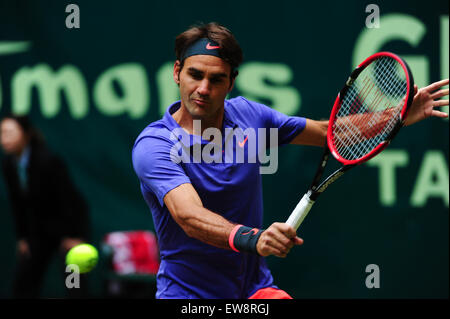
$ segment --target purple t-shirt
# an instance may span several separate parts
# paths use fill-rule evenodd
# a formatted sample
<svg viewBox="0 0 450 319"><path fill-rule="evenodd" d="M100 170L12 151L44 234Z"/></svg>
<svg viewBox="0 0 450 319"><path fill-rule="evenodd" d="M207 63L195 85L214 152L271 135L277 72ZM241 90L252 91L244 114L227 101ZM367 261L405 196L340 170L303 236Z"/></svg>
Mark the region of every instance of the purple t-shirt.
<svg viewBox="0 0 450 319"><path fill-rule="evenodd" d="M262 182L260 168L264 162L257 155L261 147L273 146L270 142L271 128L277 128L278 137L275 142L279 145L287 144L302 131L306 123L306 118L287 116L264 105L249 101L242 97L225 100L225 108L222 133L222 140L206 140L199 136L190 135L183 131L171 115L180 108L180 100L169 107L162 119L148 125L137 138L132 151L133 166L140 181L141 191L151 211L158 240L161 258L160 268L157 275L157 298L227 298L247 298L259 289L267 287L275 287L272 276L263 257L254 254L238 252L217 248L187 236L181 227L175 222L163 201L165 195L171 190L184 183L191 183L201 199L204 207L235 223L251 227L262 228L263 214ZM237 156L233 150L243 151L243 157ZM214 141L216 148L209 147Z"/></svg>

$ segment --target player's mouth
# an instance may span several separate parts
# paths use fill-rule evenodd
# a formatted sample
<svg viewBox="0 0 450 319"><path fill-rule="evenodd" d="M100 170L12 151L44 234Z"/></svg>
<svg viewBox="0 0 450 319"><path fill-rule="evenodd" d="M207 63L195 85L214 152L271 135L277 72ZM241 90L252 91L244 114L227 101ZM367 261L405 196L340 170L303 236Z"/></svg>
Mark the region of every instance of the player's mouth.
<svg viewBox="0 0 450 319"><path fill-rule="evenodd" d="M210 104L210 102L205 100L199 99L193 99L193 102L197 104L198 106L203 107L204 107Z"/></svg>

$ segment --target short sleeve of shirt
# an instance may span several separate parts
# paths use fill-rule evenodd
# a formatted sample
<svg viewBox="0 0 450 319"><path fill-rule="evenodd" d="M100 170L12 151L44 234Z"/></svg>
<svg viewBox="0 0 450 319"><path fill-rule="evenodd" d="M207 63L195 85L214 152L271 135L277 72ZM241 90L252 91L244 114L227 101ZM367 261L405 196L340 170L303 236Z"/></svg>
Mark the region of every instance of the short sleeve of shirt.
<svg viewBox="0 0 450 319"><path fill-rule="evenodd" d="M141 183L141 187L152 191L156 196L161 206L164 206L164 196L171 190L184 183L190 183L190 179L185 173L180 164L173 160L173 147L174 143L162 137L154 136L145 136L136 140L132 153L133 167Z"/></svg>
<svg viewBox="0 0 450 319"><path fill-rule="evenodd" d="M265 123L266 128L278 128L278 146L289 144L292 140L292 139L302 132L306 125L306 118L302 117L294 116L289 116L282 113L265 105L242 98L245 101L250 104L250 108L253 112L257 111Z"/></svg>

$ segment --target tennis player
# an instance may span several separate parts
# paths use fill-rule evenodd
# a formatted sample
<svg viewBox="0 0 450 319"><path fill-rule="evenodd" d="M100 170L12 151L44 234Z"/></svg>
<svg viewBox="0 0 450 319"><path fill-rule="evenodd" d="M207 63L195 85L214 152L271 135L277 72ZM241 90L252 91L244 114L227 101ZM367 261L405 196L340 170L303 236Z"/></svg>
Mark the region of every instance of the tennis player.
<svg viewBox="0 0 450 319"><path fill-rule="evenodd" d="M161 263L157 278L157 298L228 298L292 299L290 295L276 286L263 257L271 255L285 258L292 247L303 243L293 228L284 223L274 223L263 231L263 205L260 161L227 161L227 142L236 138L233 132L239 129L246 133L253 128L256 135L250 134L231 144L234 149L243 148L247 155L250 151L251 138L257 141L268 140L270 134L265 131L266 137L258 136L258 128L276 128L276 141L270 147L292 144L323 146L326 141L327 121L319 121L293 116L287 116L261 104L239 97L227 100L226 96L232 90L242 58L242 51L233 34L225 27L215 23L193 27L177 36L175 43L176 61L174 65L173 79L179 85L181 100L170 105L162 119L148 125L136 139L132 152L133 166L140 181L141 191L152 213L160 249ZM408 118L410 124L430 116L445 117L445 113L434 110L435 106L449 105L445 102L433 100L448 94L448 90L441 90L433 95L424 88L418 91ZM212 150L223 149L219 154L214 154L216 161L206 161L202 158L195 157L195 151L208 149L214 143ZM221 132L222 140L207 138L208 129L212 132ZM426 88L431 92L448 83L447 79Z"/></svg>

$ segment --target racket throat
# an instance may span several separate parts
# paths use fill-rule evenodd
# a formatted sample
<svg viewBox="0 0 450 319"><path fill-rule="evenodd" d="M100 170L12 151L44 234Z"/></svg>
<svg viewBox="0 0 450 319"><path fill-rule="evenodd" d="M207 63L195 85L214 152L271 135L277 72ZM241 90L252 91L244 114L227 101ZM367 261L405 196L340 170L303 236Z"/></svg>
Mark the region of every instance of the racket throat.
<svg viewBox="0 0 450 319"><path fill-rule="evenodd" d="M337 170L321 183L320 185L311 187L311 190L307 193L311 193L310 196L311 200L316 201L318 197L328 186L334 182L339 178L347 171L356 165L347 165L342 167Z"/></svg>

